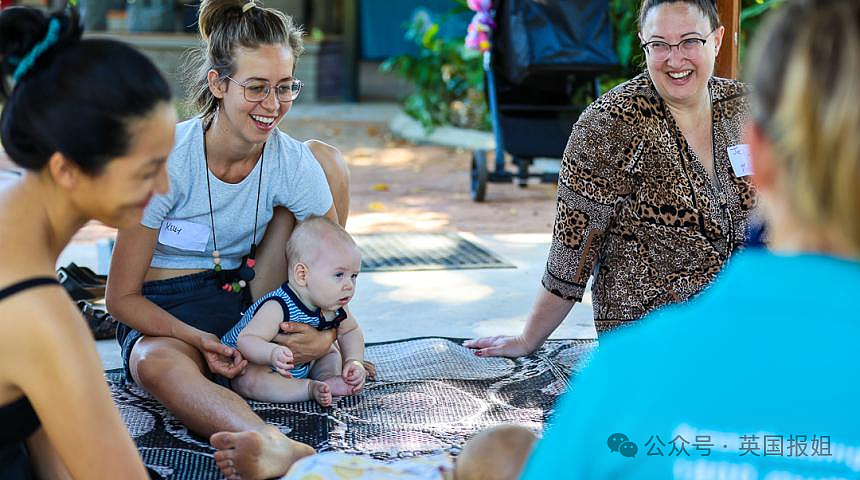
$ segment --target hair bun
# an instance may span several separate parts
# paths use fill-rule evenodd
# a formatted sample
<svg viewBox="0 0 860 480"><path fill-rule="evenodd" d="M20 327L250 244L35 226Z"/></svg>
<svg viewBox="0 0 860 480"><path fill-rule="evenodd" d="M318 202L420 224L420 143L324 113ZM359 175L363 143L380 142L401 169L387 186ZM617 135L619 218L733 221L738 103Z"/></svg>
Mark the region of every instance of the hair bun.
<svg viewBox="0 0 860 480"><path fill-rule="evenodd" d="M198 28L203 40L208 42L213 31L222 23L231 23L237 17L241 17L244 12L243 7L248 3L244 0L203 0L199 6L198 15Z"/></svg>
<svg viewBox="0 0 860 480"><path fill-rule="evenodd" d="M4 9L0 14L0 74L5 78L13 75L19 62L23 59L46 37L52 19L58 19L60 27L56 42L49 45L39 58L35 59L33 68L38 68L38 64L52 51L58 47L79 41L83 32L76 9L61 10L50 14L35 9L24 7L14 6ZM3 94L7 93L4 87Z"/></svg>

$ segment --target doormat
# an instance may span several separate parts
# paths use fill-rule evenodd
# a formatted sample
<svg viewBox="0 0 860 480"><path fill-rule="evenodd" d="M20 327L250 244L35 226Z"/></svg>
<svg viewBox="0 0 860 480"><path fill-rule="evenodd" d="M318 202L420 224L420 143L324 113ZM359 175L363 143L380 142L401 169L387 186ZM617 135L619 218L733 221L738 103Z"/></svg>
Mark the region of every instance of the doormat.
<svg viewBox="0 0 860 480"><path fill-rule="evenodd" d="M549 340L536 354L518 359L480 358L461 345L463 339L429 337L366 345L366 357L377 366L377 381L369 382L361 394L341 399L335 407L323 408L312 402L285 404L248 402L265 421L277 426L289 437L309 444L319 451L332 450L370 456L384 460L442 453L457 454L468 438L478 431L503 423L517 423L539 432L551 413L555 398L566 389L570 375L582 367L596 344L593 340ZM105 372L112 395L147 467L168 479L208 480L222 478L212 458L213 450L205 439L191 433L162 406L136 385L125 383L121 369Z"/></svg>
<svg viewBox="0 0 860 480"><path fill-rule="evenodd" d="M482 247L467 239L459 233L385 233L377 234L353 235L362 253L362 272L380 271L399 271L498 268L513 268L514 266Z"/></svg>

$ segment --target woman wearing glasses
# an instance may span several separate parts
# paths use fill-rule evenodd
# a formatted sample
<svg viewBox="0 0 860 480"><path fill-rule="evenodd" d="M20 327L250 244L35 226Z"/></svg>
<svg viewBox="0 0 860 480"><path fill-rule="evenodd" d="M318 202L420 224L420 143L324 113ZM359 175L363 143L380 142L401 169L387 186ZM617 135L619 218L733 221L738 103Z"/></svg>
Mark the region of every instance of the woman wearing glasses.
<svg viewBox="0 0 860 480"><path fill-rule="evenodd" d="M707 285L744 240L751 210L755 207L755 194L739 130L748 116L746 93L741 83L711 76L724 33L712 0L644 0L640 12L640 35L648 70L602 96L587 109L574 126L561 166L555 227L541 291L522 334L479 339L466 343L480 355L520 356L534 351L560 324L576 302L581 301L588 279L595 273L592 298L596 328L600 333L638 319L659 306L688 299Z"/></svg>
<svg viewBox="0 0 860 480"><path fill-rule="evenodd" d="M223 473L247 479L281 476L296 458L314 452L309 446L288 439L276 427L266 424L227 385L247 364L238 351L218 341L237 321L252 299L286 281L285 243L296 221L314 215L345 223L348 207L347 170L337 150L319 142L300 143L276 128L300 92L301 82L293 76L297 59L302 51L301 31L280 11L237 0L205 0L199 8L199 27L204 43L194 86L195 100L202 114L177 125L175 146L168 160L170 193L156 196L145 212L141 224L118 232L106 295L110 312L121 322L117 333L128 377L152 394L193 432L208 437L215 448L242 450ZM292 350L296 363L315 360L329 351L335 336L304 325L285 324L286 334L277 339Z"/></svg>

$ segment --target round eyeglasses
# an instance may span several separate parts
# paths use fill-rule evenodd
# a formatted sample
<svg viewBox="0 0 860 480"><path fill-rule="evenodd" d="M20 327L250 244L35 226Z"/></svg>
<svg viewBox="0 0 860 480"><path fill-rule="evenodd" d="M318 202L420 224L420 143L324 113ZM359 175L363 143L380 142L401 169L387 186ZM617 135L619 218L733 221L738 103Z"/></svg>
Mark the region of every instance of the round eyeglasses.
<svg viewBox="0 0 860 480"><path fill-rule="evenodd" d="M243 88L243 94L245 99L250 102L261 102L265 100L273 90L278 101L283 103L287 102L291 102L297 98L304 84L297 79L275 85L274 89L269 82L261 80L252 79L242 83L239 82L229 76L223 76Z"/></svg>
<svg viewBox="0 0 860 480"><path fill-rule="evenodd" d="M706 35L704 39L695 37L687 38L675 44L670 44L666 42L658 40L643 43L641 46L652 59L659 62L665 61L670 56L672 48L677 48L680 54L686 58L694 58L701 54L702 48L706 43L708 37L716 31L716 28Z"/></svg>

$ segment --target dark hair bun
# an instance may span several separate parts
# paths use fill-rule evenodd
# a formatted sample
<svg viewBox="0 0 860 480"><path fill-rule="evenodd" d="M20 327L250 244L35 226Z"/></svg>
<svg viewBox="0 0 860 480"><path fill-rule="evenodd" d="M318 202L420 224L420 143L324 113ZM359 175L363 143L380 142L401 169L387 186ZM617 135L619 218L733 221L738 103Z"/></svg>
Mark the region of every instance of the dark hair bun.
<svg viewBox="0 0 860 480"><path fill-rule="evenodd" d="M82 39L78 14L72 9L49 15L31 7L13 7L0 12L0 69L3 75L3 93L5 104L0 117L0 140L10 158L19 166L34 171L42 169L55 151L61 153L90 174L99 173L109 161L126 153L132 138L129 120L143 117L159 104L170 100L170 90L165 80L150 59L127 44L109 39ZM19 64L28 67L11 90L7 90L7 77L13 75ZM41 52L35 58L31 65L27 55L33 52Z"/></svg>
<svg viewBox="0 0 860 480"><path fill-rule="evenodd" d="M60 21L59 39L37 58L31 70L35 70L46 63L44 59L63 46L80 40L83 30L80 24L79 17L76 9L63 10L50 14L31 8L13 6L0 11L0 73L4 79L12 76L21 60L40 42L46 37L52 17ZM5 98L8 94L7 85L4 80L2 92Z"/></svg>

